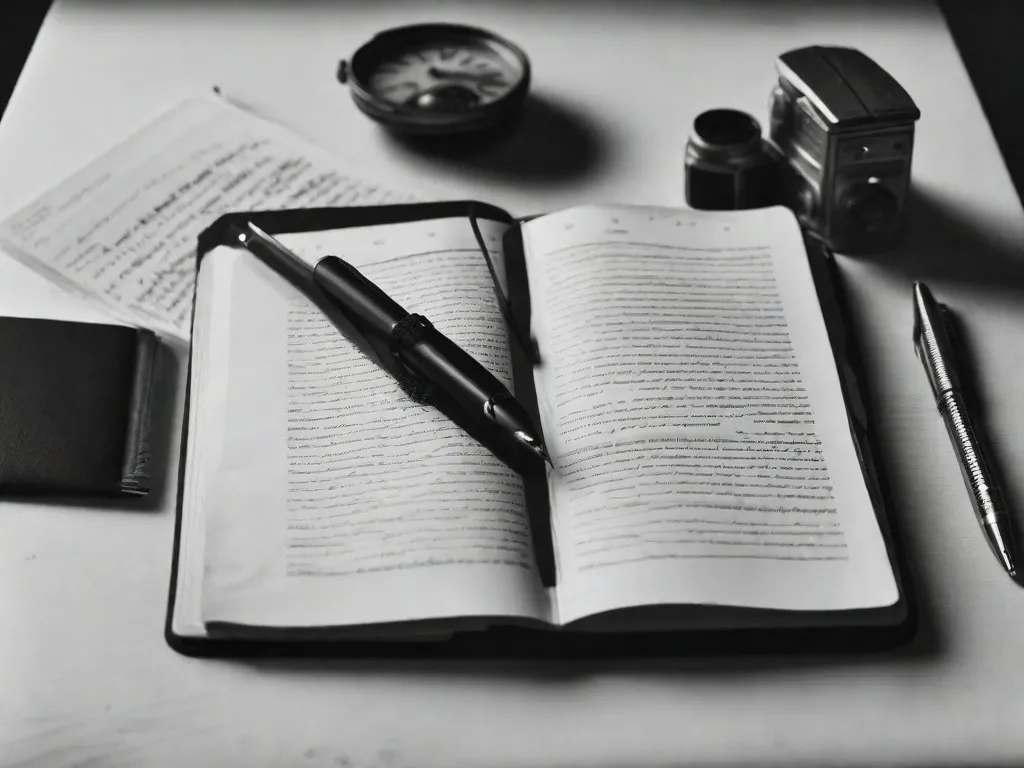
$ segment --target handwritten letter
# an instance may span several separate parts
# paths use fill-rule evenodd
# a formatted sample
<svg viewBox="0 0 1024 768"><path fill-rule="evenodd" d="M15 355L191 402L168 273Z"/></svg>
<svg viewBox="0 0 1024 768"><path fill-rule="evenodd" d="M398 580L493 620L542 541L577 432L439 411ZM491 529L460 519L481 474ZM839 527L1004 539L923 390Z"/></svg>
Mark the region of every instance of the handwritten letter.
<svg viewBox="0 0 1024 768"><path fill-rule="evenodd" d="M0 225L0 244L14 256L57 281L98 296L125 318L187 339L194 283L196 235L223 213L256 209L369 204L408 201L412 195L394 192L345 171L339 161L282 128L212 97L201 97L186 101Z"/></svg>

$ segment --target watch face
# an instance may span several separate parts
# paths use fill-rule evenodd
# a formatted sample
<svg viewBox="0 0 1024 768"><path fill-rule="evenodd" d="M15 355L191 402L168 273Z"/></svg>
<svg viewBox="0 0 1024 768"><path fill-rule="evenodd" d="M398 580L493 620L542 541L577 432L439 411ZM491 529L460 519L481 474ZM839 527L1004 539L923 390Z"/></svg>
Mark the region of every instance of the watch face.
<svg viewBox="0 0 1024 768"><path fill-rule="evenodd" d="M391 30L376 37L353 57L351 71L354 98L362 110L372 117L399 129L440 132L470 128L500 119L521 103L529 81L529 64L524 54L513 45L483 30L453 25L422 25Z"/></svg>
<svg viewBox="0 0 1024 768"><path fill-rule="evenodd" d="M509 93L522 74L521 69L489 48L470 44L441 44L434 46L416 46L404 51L394 51L393 58L382 60L371 77L369 85L372 91L385 101L415 109L434 109L446 107L453 109L466 109L489 103Z"/></svg>

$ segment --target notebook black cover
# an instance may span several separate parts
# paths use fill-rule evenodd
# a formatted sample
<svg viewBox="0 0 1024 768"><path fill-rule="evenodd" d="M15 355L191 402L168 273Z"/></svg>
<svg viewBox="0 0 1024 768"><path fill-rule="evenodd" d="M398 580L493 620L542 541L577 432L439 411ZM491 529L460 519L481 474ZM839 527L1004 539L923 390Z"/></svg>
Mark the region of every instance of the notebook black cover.
<svg viewBox="0 0 1024 768"><path fill-rule="evenodd" d="M1 317L0 330L0 494L87 495L145 495L149 489L149 431L156 338L151 331L118 325L29 318Z"/></svg>
<svg viewBox="0 0 1024 768"><path fill-rule="evenodd" d="M906 643L918 628L917 608L897 531L888 510L885 478L874 458L877 453L868 417L869 407L859 382L859 355L847 331L848 321L832 256L813 241L807 241L808 254L846 399L850 424L897 582L901 599L888 618L879 621L880 611L846 611L847 622L840 625L807 627L686 630L667 632L602 633L555 630L546 632L507 626L456 634L446 640L398 642L363 640L281 640L196 637L175 634L172 624L176 594L190 400L187 390L180 451L178 495L165 639L174 650L185 655L208 657L448 658L610 658L669 657L686 655L828 653L877 651ZM480 218L512 223L512 216L493 206L471 200L367 207L300 209L229 214L219 219L199 236L198 259L225 241L227 226L233 221L250 221L271 235L452 217ZM525 285L525 265L518 226L511 227L505 237L504 252L513 312L512 321L521 329L529 329L529 303ZM516 394L530 410L536 406L529 366L523 364L530 352L512 342ZM528 503L543 483L543 477L525 475ZM190 388L192 357L190 348L188 380Z"/></svg>

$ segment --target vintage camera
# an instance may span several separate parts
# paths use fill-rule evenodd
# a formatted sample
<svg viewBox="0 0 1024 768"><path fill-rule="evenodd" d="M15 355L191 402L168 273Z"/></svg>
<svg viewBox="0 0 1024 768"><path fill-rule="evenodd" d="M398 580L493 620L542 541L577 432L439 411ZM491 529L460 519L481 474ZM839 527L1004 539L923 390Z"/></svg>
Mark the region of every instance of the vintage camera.
<svg viewBox="0 0 1024 768"><path fill-rule="evenodd" d="M805 231L823 240L833 250L845 253L879 252L895 245L901 233L909 187L915 122L921 114L906 91L886 72L863 53L849 48L813 46L786 52L775 62L779 79L770 96L768 136L754 152L750 140L751 127L746 126L747 141L742 150L739 143L715 145L700 135L702 118L713 113L720 124L724 116L738 124L744 118L758 124L748 115L718 109L698 117L687 151L687 199L693 207L751 207L780 203L793 209ZM733 206L722 202L709 204L708 190L715 171L719 190L727 177L732 180ZM770 183L772 194L759 193L759 199L747 199L744 190L761 190ZM718 126L716 135L733 135Z"/></svg>
<svg viewBox="0 0 1024 768"><path fill-rule="evenodd" d="M784 163L778 178L780 201L793 209L802 225L838 252L852 253L883 250L897 243L909 188L915 122L921 114L909 95L889 74L861 52L846 48L813 46L782 54L775 65L780 79L769 99L769 146Z"/></svg>

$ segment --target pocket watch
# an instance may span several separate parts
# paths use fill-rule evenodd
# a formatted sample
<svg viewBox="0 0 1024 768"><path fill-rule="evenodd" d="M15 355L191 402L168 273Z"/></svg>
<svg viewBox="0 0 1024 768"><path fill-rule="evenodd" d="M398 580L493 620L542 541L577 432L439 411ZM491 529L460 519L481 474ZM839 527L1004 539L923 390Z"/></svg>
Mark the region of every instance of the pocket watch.
<svg viewBox="0 0 1024 768"><path fill-rule="evenodd" d="M528 58L519 47L491 32L469 26L437 23L398 27L381 32L359 48L348 61L340 61L337 75L340 82L348 84L355 104L363 113L390 129L408 134L441 135L464 133L496 126L514 119L520 111L529 87L530 67Z"/></svg>

